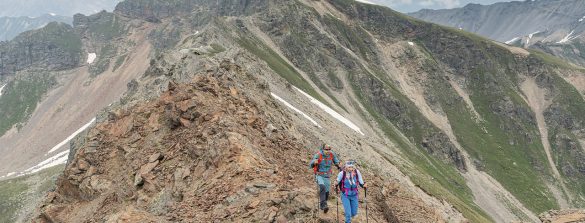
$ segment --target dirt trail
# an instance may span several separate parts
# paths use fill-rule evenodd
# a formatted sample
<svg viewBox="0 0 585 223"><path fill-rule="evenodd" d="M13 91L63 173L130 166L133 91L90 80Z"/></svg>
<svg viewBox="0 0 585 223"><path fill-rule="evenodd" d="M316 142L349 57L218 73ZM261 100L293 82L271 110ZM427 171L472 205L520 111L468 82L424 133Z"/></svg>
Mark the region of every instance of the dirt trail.
<svg viewBox="0 0 585 223"><path fill-rule="evenodd" d="M526 101L532 109L535 114L538 127L540 133L541 139L549 165L555 178L556 178L564 192L562 193L553 188L551 190L559 204L560 208L569 208L570 199L569 191L566 187L552 157L550 143L548 137L548 131L544 117L544 111L552 102L546 98L546 92L538 87L534 79L528 77L521 85L521 89L524 94ZM569 199L568 201L564 198L563 194L569 195ZM546 184L550 187L554 187L554 185Z"/></svg>

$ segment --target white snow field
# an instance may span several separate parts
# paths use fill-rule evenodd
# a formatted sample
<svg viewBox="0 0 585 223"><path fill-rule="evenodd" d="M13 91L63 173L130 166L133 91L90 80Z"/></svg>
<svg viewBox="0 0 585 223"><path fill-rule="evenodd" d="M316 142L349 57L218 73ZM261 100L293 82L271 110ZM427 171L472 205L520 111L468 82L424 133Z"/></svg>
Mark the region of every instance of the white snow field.
<svg viewBox="0 0 585 223"><path fill-rule="evenodd" d="M55 146L50 150L46 153L49 154L57 150L61 147L67 143L80 133L86 129L97 120L94 117L92 120L83 126L73 133L63 141Z"/></svg>
<svg viewBox="0 0 585 223"><path fill-rule="evenodd" d="M359 127L349 120L326 105L322 103L308 94L299 89L295 87L294 86L295 89L305 96L310 99L311 102L329 114L333 117L340 121L347 126L362 135L365 135L361 130Z"/></svg>
<svg viewBox="0 0 585 223"><path fill-rule="evenodd" d="M293 106L289 103L277 95L273 93L271 93L272 97L273 97L284 104L285 105L294 111L300 114L305 118L315 125L316 126L320 128L322 128L316 121L306 114L295 107Z"/></svg>

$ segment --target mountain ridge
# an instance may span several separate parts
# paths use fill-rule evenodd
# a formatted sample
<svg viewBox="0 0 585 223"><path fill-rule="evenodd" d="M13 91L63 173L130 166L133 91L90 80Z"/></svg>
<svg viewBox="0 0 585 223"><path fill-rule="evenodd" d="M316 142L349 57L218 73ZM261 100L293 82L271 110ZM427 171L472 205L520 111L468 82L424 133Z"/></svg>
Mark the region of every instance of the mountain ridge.
<svg viewBox="0 0 585 223"><path fill-rule="evenodd" d="M149 212L154 220L173 212L163 211L183 201L167 196L186 171L172 172L174 164L158 156L146 162L147 157L159 153L164 157L176 148L168 144L182 133L188 134L193 122L217 122L212 129L221 127L221 118L195 118L186 113L192 93L202 91L207 101L224 102L223 95L243 93L265 112L264 117L277 129L286 129L304 154L295 154L294 178L302 178L302 190L311 191L310 174L299 169L319 142L331 142L342 156L356 158L366 173L377 173L375 182L392 181L392 185L375 184L380 194L372 210L376 219L390 221L391 215L401 220L420 218L422 222L461 221L465 218L474 222L538 221L537 214L553 209L583 206L581 198L583 148L579 141L582 137L583 86L577 85L584 70L532 50L523 51L465 32L415 20L384 7L357 3L347 0L317 1L213 1L189 0L171 2L133 0L124 2L113 14L94 15L100 20L87 19L87 28L101 20L111 24L121 23L121 32L97 32L117 35L92 35L97 29L87 29L91 42L83 42L83 49L105 49L108 40L125 40L128 34L141 30L153 48L149 65L129 82L125 96L99 114L97 126L72 151L70 160L55 192L48 197L39 210L40 219L64 219L68 216L121 219ZM295 205L294 212L277 202L246 213L226 212L235 219L260 219L256 212L277 218L294 219L295 213L304 216L312 211ZM359 134L311 102L318 100L356 124L365 135ZM101 156L83 155L87 153L107 154L132 164L123 176L108 170L116 166ZM252 143L252 154L265 153L270 155L244 155L242 159L278 159L272 150ZM272 99L271 94L277 95L318 122L320 128ZM109 71L113 70L113 60L132 48L121 47L101 58ZM108 208L103 211L79 212L84 208L69 204L86 200ZM127 199L136 209L124 210L115 205L117 198ZM197 140L182 149L186 151L201 151L195 144L209 138L197 135ZM229 163L229 159L217 163L212 155L200 159L215 166ZM155 143L146 139L149 133L170 137ZM187 213L211 219L215 214L191 210ZM413 215L418 205L436 215ZM113 190L112 183L120 177L124 190ZM230 205L215 203L202 206L214 206L226 211ZM390 197L394 187L403 192L402 197ZM237 137L232 142L246 144L247 137ZM208 192L202 182L195 180L202 192ZM193 109L212 108L206 102ZM271 138L268 123L262 133ZM201 173L189 168L188 177ZM135 115L126 114L133 108L141 111ZM541 105L533 101L543 97L546 103ZM390 199L406 200L394 206ZM217 135L213 132L200 130L203 135ZM96 69L95 78L106 77ZM169 96L174 91L188 96ZM321 219L331 219L332 215L320 215ZM165 125L155 131L156 122ZM143 147L145 154L134 156ZM121 67L133 65L123 60ZM169 16L174 9L180 16ZM218 90L217 85L225 85L229 87ZM224 77L230 81L216 83ZM301 200L314 199L312 194ZM231 109L226 105L216 109ZM181 2L190 7L179 7ZM231 190L225 194L238 194Z"/></svg>
<svg viewBox="0 0 585 223"><path fill-rule="evenodd" d="M554 1L526 1L502 2L489 5L483 5L471 4L461 8L442 10L424 10L407 14L409 15L424 20L472 32L510 45L540 50L582 66L585 64L585 60L582 54L583 50L583 32L585 32L585 14L581 12L585 9L585 4L581 1L570 0L566 1Z"/></svg>

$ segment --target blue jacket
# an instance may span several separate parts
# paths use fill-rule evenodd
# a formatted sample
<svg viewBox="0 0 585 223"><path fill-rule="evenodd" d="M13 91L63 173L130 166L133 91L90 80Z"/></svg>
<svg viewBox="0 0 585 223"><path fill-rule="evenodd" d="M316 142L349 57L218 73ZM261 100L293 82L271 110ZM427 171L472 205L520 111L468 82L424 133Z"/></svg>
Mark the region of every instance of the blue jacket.
<svg viewBox="0 0 585 223"><path fill-rule="evenodd" d="M314 156L310 163L310 167L312 168L314 164L316 164L318 161L320 154L322 154L322 159L318 166L317 172L321 174L318 175L323 175L327 177L329 177L329 173L331 170L333 164L338 165L340 162L335 154L331 150L329 155L323 155L325 154L323 150L320 150L320 152L314 155Z"/></svg>
<svg viewBox="0 0 585 223"><path fill-rule="evenodd" d="M343 177L343 173L346 171L342 171L338 174L337 179L337 184L340 184L342 180L344 181L343 184L343 188L341 188L341 192L345 194L347 196L353 196L358 194L358 186L359 186L363 187L364 183L362 176L359 170L355 170L357 176L356 176L352 178L349 172L347 173L345 179L342 179Z"/></svg>

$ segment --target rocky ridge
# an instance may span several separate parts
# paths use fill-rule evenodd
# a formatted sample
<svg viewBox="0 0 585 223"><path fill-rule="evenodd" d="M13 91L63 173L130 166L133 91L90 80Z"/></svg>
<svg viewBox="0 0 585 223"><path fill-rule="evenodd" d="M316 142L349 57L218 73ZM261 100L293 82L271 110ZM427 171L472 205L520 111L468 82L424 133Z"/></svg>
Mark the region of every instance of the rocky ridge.
<svg viewBox="0 0 585 223"><path fill-rule="evenodd" d="M243 74L238 66L225 63L217 72L197 75L190 84L177 84L170 82L167 90L157 99L144 104L110 112L106 118L86 135L87 143L77 150L76 154L57 183L57 190L50 193L42 207L40 216L33 222L75 222L101 219L107 222L197 222L221 221L234 222L255 221L284 222L291 221L312 222L318 220L332 222L334 215L314 216L316 195L311 179L307 175L306 158L312 151L303 146L304 139L298 139L288 133L289 124L270 119L236 87L231 78ZM369 184L382 189L373 191L368 198L370 220L393 221L400 219L416 220L420 222L434 222L443 219L418 199L401 191L399 185L386 183L366 170L365 177L371 179ZM428 211L418 212L415 207Z"/></svg>
<svg viewBox="0 0 585 223"><path fill-rule="evenodd" d="M131 0L113 14L102 13L86 18L78 15L80 28L93 26L101 20L107 24L123 23L127 33L145 32L154 49L150 67L128 82L126 96L98 117L98 129L92 129L86 141L72 150L72 160L56 192L43 205L42 212L46 219L117 218L117 213L126 216L117 204L126 197L134 207L130 213L152 212L158 196L176 188L159 186L174 183L175 166L165 167L165 159L195 161L192 157L169 155L174 139L195 147L204 139L193 132L219 137L215 142L230 145L228 136L214 133L209 130L187 125L208 123L177 109L177 103L166 110L151 103L160 104L163 96L193 88L194 76L212 75L223 89L202 85L202 89L225 94L199 96L220 104L229 99L233 88L254 103L264 116L267 129L286 131L291 147L304 146L306 152L286 153L299 158L292 163L304 169L313 150L322 141L331 142L343 158L356 158L376 187L372 194L381 193L371 207L376 219L418 219L422 222L461 221L465 218L475 222L537 221L536 213L560 207L580 207L582 203L579 188L583 181L580 164L584 157L579 140L582 136L582 86L578 85L583 70L540 54L519 51L473 35L411 19L383 7L356 3L348 0L314 1L172 1L149 1ZM317 127L271 99L270 94L278 95L315 119L321 127ZM319 101L357 124L364 135L357 133L312 102ZM161 117L173 117L157 131L151 133L146 120L151 109ZM214 155L203 153L206 165L190 163L175 167L211 168L208 173L223 162ZM306 211L291 215L272 204L255 211L293 218L304 218ZM82 33L91 39L126 41L127 35L104 35L88 29ZM295 178L311 191L310 171L295 168ZM259 177L265 182L278 181L274 188L285 187L279 170L273 175ZM128 156L131 167L121 170L120 154L130 154L145 150L139 157ZM211 219L217 214L191 209L191 214ZM109 178L118 179L124 190L112 189ZM163 211L146 217L157 219L173 218ZM243 138L238 143L264 142L265 138ZM266 131L249 126L236 131L261 133ZM266 148L253 144L257 153L275 154ZM225 108L202 108L238 116ZM83 44L89 49L101 49L109 43L102 45ZM109 168L126 172L123 176L108 172ZM83 203L89 199L96 206L70 205ZM96 157L92 153L120 157L106 160L104 156ZM241 177L233 183L248 188ZM243 213L229 213L235 219L242 219ZM238 192L226 185L226 194ZM197 139L188 142L181 134ZM138 110L145 111L135 115L127 111ZM260 219L250 210L249 218ZM190 168L189 176L200 176ZM225 74L234 82L224 82ZM144 200L132 195L142 193ZM161 141L149 141L148 135ZM210 147L210 152L223 152ZM414 214L421 209L425 215Z"/></svg>

